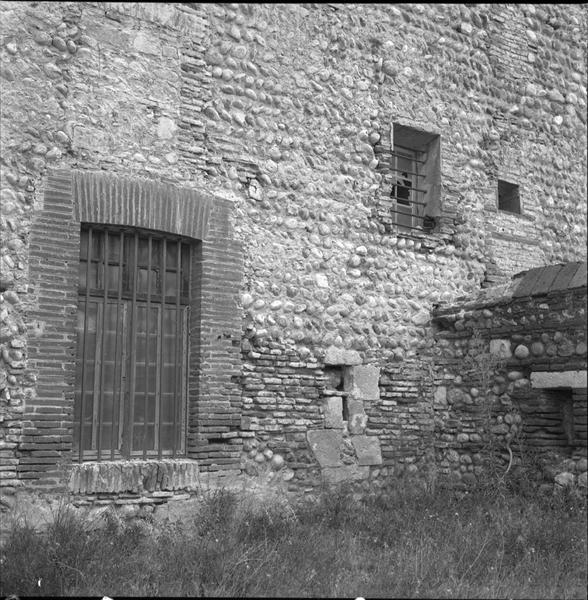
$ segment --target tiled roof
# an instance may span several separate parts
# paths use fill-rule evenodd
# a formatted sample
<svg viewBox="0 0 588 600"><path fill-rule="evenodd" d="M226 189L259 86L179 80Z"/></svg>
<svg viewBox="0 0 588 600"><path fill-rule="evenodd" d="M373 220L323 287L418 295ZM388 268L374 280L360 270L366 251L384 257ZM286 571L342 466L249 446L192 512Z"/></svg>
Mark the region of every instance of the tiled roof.
<svg viewBox="0 0 588 600"><path fill-rule="evenodd" d="M517 286L512 295L513 298L526 296L540 295L555 291L562 291L575 288L584 287L587 285L587 262L575 262L535 268L520 274L516 278L520 278Z"/></svg>

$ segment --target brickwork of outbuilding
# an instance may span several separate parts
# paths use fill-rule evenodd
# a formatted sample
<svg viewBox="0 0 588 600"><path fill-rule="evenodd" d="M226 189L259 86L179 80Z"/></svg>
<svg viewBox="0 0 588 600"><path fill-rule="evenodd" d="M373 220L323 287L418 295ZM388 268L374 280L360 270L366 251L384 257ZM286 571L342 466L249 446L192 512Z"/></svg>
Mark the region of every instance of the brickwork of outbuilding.
<svg viewBox="0 0 588 600"><path fill-rule="evenodd" d="M577 272L577 286L538 293L523 289L526 281L519 279L477 299L437 309L434 318L437 330L434 362L436 366L434 405L436 466L441 479L454 484L472 484L484 477L482 459L491 439L498 453L501 471L506 471L510 465L543 465L545 484L552 483L558 469L583 478L585 488L587 465L586 389L587 349L586 313L586 263L537 270L541 275L553 278L549 271L553 268L559 274L569 267Z"/></svg>

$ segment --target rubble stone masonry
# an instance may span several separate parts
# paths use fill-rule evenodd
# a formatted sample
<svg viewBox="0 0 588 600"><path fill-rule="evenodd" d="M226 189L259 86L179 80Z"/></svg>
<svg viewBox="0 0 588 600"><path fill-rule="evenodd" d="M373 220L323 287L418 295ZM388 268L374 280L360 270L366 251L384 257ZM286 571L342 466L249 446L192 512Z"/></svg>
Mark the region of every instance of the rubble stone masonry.
<svg viewBox="0 0 588 600"><path fill-rule="evenodd" d="M326 483L351 480L368 489L408 476L464 481L476 474L475 425L460 411L457 352L462 333L440 335L431 311L509 281L514 274L539 266L586 260L586 12L584 6L516 4L266 4L35 2L11 1L0 6L1 179L0 316L0 480L5 506L27 490L69 490L80 502L154 505L195 494L209 480L255 482L298 493ZM80 463L73 452L77 281L81 222L127 225L188 236L200 244L197 266L202 286L192 308L187 450L179 460ZM399 126L425 132L439 140L438 202L425 226L410 230L390 226L393 131ZM498 180L518 186L520 211L498 208ZM575 346L560 370L574 370L569 357L585 358L574 330L585 315L563 337ZM511 363L503 385L528 379L524 361ZM526 335L520 319L503 337L513 344ZM575 295L562 299L561 311L577 310ZM147 199L128 206L132 189ZM85 193L80 181L104 182ZM519 299L521 310L537 310Z"/></svg>
<svg viewBox="0 0 588 600"><path fill-rule="evenodd" d="M517 289L523 293L512 293L517 283L490 289L476 298L434 311L437 341L434 348L436 372L436 389L434 397L436 464L440 478L456 485L474 484L484 472L483 454L493 444L500 471L519 468L523 461L541 466L546 473L544 486L559 472L568 473L586 488L587 454L587 401L586 262L577 271L574 287L533 295L525 293L522 282Z"/></svg>

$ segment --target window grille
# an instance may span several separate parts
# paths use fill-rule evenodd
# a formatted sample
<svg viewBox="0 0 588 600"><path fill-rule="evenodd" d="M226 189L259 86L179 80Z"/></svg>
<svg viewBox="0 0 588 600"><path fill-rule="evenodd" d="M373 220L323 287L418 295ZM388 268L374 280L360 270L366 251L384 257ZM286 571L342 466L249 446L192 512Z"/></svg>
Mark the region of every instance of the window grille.
<svg viewBox="0 0 588 600"><path fill-rule="evenodd" d="M435 220L440 214L440 136L395 123L390 127L390 150L383 149L379 150L386 161L382 168L385 183L389 186L385 197L379 200L385 208L385 214L380 214L383 220L390 229L403 230L431 230L435 225Z"/></svg>
<svg viewBox="0 0 588 600"><path fill-rule="evenodd" d="M74 446L80 461L122 458L176 456L185 453L186 406L188 361L188 325L190 305L192 246L185 240L125 229L102 228L87 225L82 227L80 247L76 390L74 418Z"/></svg>
<svg viewBox="0 0 588 600"><path fill-rule="evenodd" d="M392 186L390 197L393 201L390 211L394 216L394 222L402 227L413 229L421 229L422 221L424 219L423 208L426 204L424 200L424 190L418 185L424 176L419 167L425 162L418 159L419 153L411 149L395 145L392 153L392 175L395 182Z"/></svg>

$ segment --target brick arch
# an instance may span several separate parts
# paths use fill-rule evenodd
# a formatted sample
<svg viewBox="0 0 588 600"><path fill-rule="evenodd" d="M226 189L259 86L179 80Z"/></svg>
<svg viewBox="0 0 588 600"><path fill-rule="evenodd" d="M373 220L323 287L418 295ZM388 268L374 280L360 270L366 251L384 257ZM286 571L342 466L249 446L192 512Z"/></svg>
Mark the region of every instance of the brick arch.
<svg viewBox="0 0 588 600"><path fill-rule="evenodd" d="M212 202L212 197L197 191L178 187L142 178L127 178L107 173L94 172L72 171L72 183L74 219L79 222L111 224L163 231L205 241L209 231L209 224Z"/></svg>

